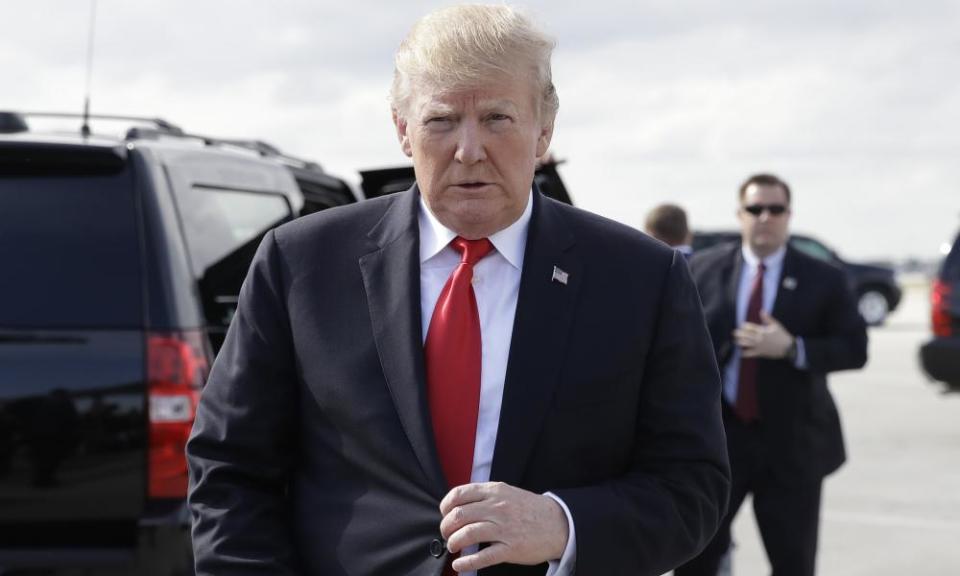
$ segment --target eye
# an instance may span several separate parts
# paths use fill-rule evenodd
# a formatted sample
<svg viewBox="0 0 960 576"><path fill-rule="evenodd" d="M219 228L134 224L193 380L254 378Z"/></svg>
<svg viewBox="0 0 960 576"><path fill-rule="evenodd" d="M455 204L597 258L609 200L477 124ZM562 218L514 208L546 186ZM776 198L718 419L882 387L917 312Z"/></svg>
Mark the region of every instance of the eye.
<svg viewBox="0 0 960 576"><path fill-rule="evenodd" d="M428 132L439 133L447 132L453 129L455 121L453 117L440 115L442 116L428 116L423 122L423 126Z"/></svg>
<svg viewBox="0 0 960 576"><path fill-rule="evenodd" d="M513 119L509 115L501 113L493 113L487 116L487 120L491 122L496 122L496 123L509 121Z"/></svg>

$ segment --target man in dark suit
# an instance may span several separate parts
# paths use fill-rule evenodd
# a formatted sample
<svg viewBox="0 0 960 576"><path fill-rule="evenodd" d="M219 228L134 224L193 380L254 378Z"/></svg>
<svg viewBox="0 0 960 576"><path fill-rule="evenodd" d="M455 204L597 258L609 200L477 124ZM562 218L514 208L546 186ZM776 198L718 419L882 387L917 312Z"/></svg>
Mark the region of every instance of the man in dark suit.
<svg viewBox="0 0 960 576"><path fill-rule="evenodd" d="M698 298L683 258L635 230L542 197L532 184L536 159L547 153L558 103L548 67L552 43L511 8L472 6L441 10L420 20L397 53L392 112L402 149L414 162L417 184L407 192L301 218L266 234L248 274L230 330L202 396L188 449L196 563L198 574L438 575L443 573L659 575L695 554L711 539L723 513L730 481L719 408L719 377Z"/></svg>
<svg viewBox="0 0 960 576"><path fill-rule="evenodd" d="M769 173L750 177L740 188L741 243L728 244L695 254L691 261L723 379L723 411L733 480L729 511L716 537L700 556L675 572L679 576L713 576L731 540L730 526L747 493L752 493L755 516L775 576L814 575L822 479L844 463L845 452L837 409L827 386L826 373L863 367L867 358L867 334L842 270L799 252L788 245L791 191L786 183Z"/></svg>

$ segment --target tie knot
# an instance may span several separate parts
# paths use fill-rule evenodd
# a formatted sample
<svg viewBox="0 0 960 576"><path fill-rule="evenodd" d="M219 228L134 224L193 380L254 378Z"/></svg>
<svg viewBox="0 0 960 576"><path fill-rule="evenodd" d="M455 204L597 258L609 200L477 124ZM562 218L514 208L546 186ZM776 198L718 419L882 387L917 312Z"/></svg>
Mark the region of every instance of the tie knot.
<svg viewBox="0 0 960 576"><path fill-rule="evenodd" d="M762 275L766 272L766 267L762 260L761 260L758 265L758 274Z"/></svg>
<svg viewBox="0 0 960 576"><path fill-rule="evenodd" d="M484 257L494 248L488 238L483 238L475 240L468 240L458 236L450 243L454 249L461 254L461 262L473 265Z"/></svg>

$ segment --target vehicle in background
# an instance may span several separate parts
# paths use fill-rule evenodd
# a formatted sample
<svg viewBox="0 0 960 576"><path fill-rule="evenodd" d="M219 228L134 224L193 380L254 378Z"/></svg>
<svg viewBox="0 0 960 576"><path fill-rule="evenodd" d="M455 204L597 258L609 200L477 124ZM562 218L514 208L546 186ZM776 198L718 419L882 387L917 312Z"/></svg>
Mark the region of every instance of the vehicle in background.
<svg viewBox="0 0 960 576"><path fill-rule="evenodd" d="M24 114L0 113L0 344L0 573L37 570L45 574L97 574L182 575L193 573L186 505L187 475L184 445L192 426L199 393L235 310L239 290L260 240L268 230L299 215L358 200L346 184L313 164L284 154L262 142L225 140L190 135L163 120L97 116L93 119L140 123L118 138L77 133L52 135L29 131Z"/></svg>
<svg viewBox="0 0 960 576"><path fill-rule="evenodd" d="M894 270L890 267L871 264L849 262L843 259L833 250L815 238L800 234L791 234L789 242L792 247L813 257L832 263L845 271L850 285L858 300L858 309L867 324L871 326L882 325L889 314L895 310L899 304L902 294L902 290L897 282ZM726 242L739 242L741 237L739 233L734 231L698 231L693 234L692 248L695 252L714 245Z"/></svg>
<svg viewBox="0 0 960 576"><path fill-rule="evenodd" d="M416 181L413 166L402 166L389 168L361 171L361 187L366 198L373 198L406 190ZM563 162L548 158L538 164L534 178L535 182L543 194L556 200L572 205L572 200L556 168Z"/></svg>
<svg viewBox="0 0 960 576"><path fill-rule="evenodd" d="M920 362L925 371L932 379L943 382L954 390L960 391L960 230L942 263L931 288L931 322L933 337L920 348Z"/></svg>

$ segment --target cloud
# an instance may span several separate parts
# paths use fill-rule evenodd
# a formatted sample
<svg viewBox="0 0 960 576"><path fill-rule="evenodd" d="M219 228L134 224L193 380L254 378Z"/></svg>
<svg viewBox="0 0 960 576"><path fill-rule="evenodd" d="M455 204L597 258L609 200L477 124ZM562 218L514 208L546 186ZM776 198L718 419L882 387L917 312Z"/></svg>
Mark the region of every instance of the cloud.
<svg viewBox="0 0 960 576"><path fill-rule="evenodd" d="M529 1L529 11L559 40L553 66L562 104L553 149L568 161L561 170L577 203L638 227L651 206L668 199L688 206L695 226L716 228L732 226L736 185L753 170L775 170L797 190L795 226L816 233L848 254L860 256L927 256L957 228L959 207L960 79L952 72L960 63L960 5L950 0L864 0L788 2L742 0L732 4L702 0L642 1L600 0L585 10L583 3ZM93 84L93 111L163 116L197 133L265 139L290 152L319 160L326 168L356 182L358 169L403 163L390 122L387 98L395 47L418 16L443 3L259 1L103 0L99 1ZM0 35L0 108L81 110L85 80L87 3L70 0L19 2L16 24Z"/></svg>

